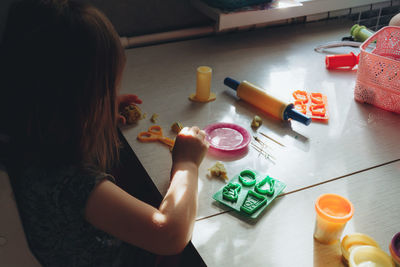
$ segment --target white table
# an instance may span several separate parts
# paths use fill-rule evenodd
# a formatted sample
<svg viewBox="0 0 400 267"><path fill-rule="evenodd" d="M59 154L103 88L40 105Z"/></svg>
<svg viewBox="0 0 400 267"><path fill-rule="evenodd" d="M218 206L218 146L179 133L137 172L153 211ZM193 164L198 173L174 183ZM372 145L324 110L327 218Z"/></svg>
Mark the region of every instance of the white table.
<svg viewBox="0 0 400 267"><path fill-rule="evenodd" d="M396 216L396 193L400 192L398 178L399 164L387 165L400 159L400 143L398 139L400 128L400 116L374 107L356 102L353 93L357 71L328 71L325 67L325 54L314 52L314 47L347 36L352 23L344 21L328 21L244 32L127 50L127 63L121 93L135 93L143 99L142 110L147 113L147 117L134 126L123 129L124 135L161 193L165 194L168 186L171 161L169 149L159 143L139 143L136 138L137 134L152 125L149 119L153 113L159 114L158 125L162 126L166 136L175 136L168 130L174 121L178 121L187 126L196 125L202 127L215 122L233 122L245 128L252 134L262 137L250 128L250 124L254 115L260 115L263 120L261 131L284 143L287 147L281 147L263 138L274 150L272 154L277 158L276 165L263 158L252 148L241 158L218 158L208 155L200 166L199 181L199 206L193 242L209 266L234 265L245 259L258 264L267 259L272 262L270 266L294 266L278 263L283 256L281 252L275 255L267 250L248 250L250 239L257 239L256 245L263 245L276 252L292 248L302 266L311 266L312 254L317 254L321 249L313 249L312 229L313 225L313 202L320 193L334 191L341 193L355 202L356 212L370 218L365 202L369 199L361 196L366 185L375 188L381 186L374 182L375 174L380 179L385 173L395 184L385 183L379 197L386 199L385 190L392 192L386 202L382 201L376 209L378 223L389 223L390 216ZM208 169L218 160L222 161L228 170L228 176L232 177L247 167L287 183L285 194L292 193L279 199L263 214L261 219L253 224L237 219L225 208L215 204L211 196L224 185L224 181L208 177ZM329 114L329 123L312 123L309 127L296 122L287 123L279 121L236 98L234 91L222 84L225 77L249 81L264 88L270 93L284 100L290 101L292 92L298 90L323 93L328 96ZM195 103L188 100L188 96L196 90L196 67L206 65L213 68L212 90L218 98L211 103ZM364 231L381 241L400 229L398 216L395 227L381 233L375 222L367 222L355 216L353 223L365 223L364 228L351 228L352 223L346 230ZM349 53L348 47L334 51L340 53ZM392 207L391 213L384 211L383 204ZM285 257L284 261L294 261L296 257ZM297 239L288 245L288 237ZM298 220L297 228L293 223L294 219ZM235 255L227 254L233 248Z"/></svg>
<svg viewBox="0 0 400 267"><path fill-rule="evenodd" d="M400 231L400 208L399 203L400 181L400 161L380 167L298 192L277 198L275 203L266 209L265 213L256 223L244 220L231 212L196 222L192 242L208 266L272 266L313 266L317 267L336 266L343 266L341 261L340 242L333 245L323 245L313 240L315 217L314 201L320 195L326 193L336 193L348 198L354 205L354 216L346 225L343 235L358 232L366 234L374 238L385 252L389 253L388 246L394 234Z"/></svg>

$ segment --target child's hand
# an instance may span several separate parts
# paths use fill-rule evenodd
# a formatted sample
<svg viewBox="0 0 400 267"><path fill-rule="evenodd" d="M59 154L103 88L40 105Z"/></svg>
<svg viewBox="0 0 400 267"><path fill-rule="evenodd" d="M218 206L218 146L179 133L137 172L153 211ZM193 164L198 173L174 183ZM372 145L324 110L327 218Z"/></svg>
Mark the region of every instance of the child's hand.
<svg viewBox="0 0 400 267"><path fill-rule="evenodd" d="M196 126L192 127L186 127L181 130L176 138L174 147L172 153L172 159L174 164L185 162L193 162L198 168L201 163L206 153L209 146L208 142L205 140L206 134L203 130L201 130Z"/></svg>
<svg viewBox="0 0 400 267"><path fill-rule="evenodd" d="M125 106L127 106L131 104L141 104L142 102L143 101L139 99L137 95L131 94L122 94L124 95L120 95L117 97L118 111L118 116L117 120L119 124L125 125L126 123L126 118L119 113L123 110Z"/></svg>

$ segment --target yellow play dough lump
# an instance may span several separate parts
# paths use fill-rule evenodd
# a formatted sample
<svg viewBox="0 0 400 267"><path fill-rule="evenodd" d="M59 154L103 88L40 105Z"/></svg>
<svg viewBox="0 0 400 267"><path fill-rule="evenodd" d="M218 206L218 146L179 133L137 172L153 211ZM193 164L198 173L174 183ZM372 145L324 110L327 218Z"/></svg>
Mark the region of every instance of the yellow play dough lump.
<svg viewBox="0 0 400 267"><path fill-rule="evenodd" d="M134 105L135 104L131 104L127 106L126 106L120 114L126 118L126 123L128 124L132 124L136 123L141 119L142 113L138 106Z"/></svg>
<svg viewBox="0 0 400 267"><path fill-rule="evenodd" d="M217 161L209 170L212 177L220 177L226 180L228 179L227 172L224 165L221 162Z"/></svg>
<svg viewBox="0 0 400 267"><path fill-rule="evenodd" d="M262 123L262 119L259 116L255 115L251 123L251 127L256 128L260 127Z"/></svg>
<svg viewBox="0 0 400 267"><path fill-rule="evenodd" d="M159 115L155 113L151 116L151 119L150 117L151 122L156 123Z"/></svg>
<svg viewBox="0 0 400 267"><path fill-rule="evenodd" d="M183 127L181 123L177 122L174 122L171 126L171 130L175 133L177 134L181 131Z"/></svg>

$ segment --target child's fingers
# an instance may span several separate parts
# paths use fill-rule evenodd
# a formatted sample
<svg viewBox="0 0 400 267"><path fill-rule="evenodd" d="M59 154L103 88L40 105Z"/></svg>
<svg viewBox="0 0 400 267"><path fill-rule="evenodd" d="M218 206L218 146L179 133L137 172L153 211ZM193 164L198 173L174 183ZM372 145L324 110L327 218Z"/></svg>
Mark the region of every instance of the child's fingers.
<svg viewBox="0 0 400 267"><path fill-rule="evenodd" d="M204 130L200 130L199 133L200 136L205 137L206 137L206 134Z"/></svg>
<svg viewBox="0 0 400 267"><path fill-rule="evenodd" d="M179 133L178 135L186 136L190 134L190 128L188 127L184 127Z"/></svg>
<svg viewBox="0 0 400 267"><path fill-rule="evenodd" d="M133 94L123 94L118 96L118 101L120 105L127 105L133 103L137 104L141 104L142 102L142 101L137 95Z"/></svg>
<svg viewBox="0 0 400 267"><path fill-rule="evenodd" d="M210 145L210 143L206 140L204 138L203 143L205 144L207 151L209 149Z"/></svg>
<svg viewBox="0 0 400 267"><path fill-rule="evenodd" d="M196 126L192 126L194 127L186 127L181 130L179 134L179 135L192 136L194 137L199 133L200 129Z"/></svg>
<svg viewBox="0 0 400 267"><path fill-rule="evenodd" d="M201 140L205 141L206 137L206 135L205 131L201 130L200 130L198 134L201 139Z"/></svg>
<svg viewBox="0 0 400 267"><path fill-rule="evenodd" d="M198 135L199 135L200 138L207 148L208 149L210 144L209 143L206 138L207 135L205 131L201 130L200 130Z"/></svg>
<svg viewBox="0 0 400 267"><path fill-rule="evenodd" d="M119 114L117 118L117 122L122 125L125 125L126 123L126 118L123 116Z"/></svg>
<svg viewBox="0 0 400 267"><path fill-rule="evenodd" d="M205 140L206 135L205 131L201 130L200 129L199 127L195 126L191 127L185 127L179 132L178 136L190 136L198 138L203 141Z"/></svg>
<svg viewBox="0 0 400 267"><path fill-rule="evenodd" d="M199 127L195 126L194 125L191 129L194 134L198 134L200 130Z"/></svg>

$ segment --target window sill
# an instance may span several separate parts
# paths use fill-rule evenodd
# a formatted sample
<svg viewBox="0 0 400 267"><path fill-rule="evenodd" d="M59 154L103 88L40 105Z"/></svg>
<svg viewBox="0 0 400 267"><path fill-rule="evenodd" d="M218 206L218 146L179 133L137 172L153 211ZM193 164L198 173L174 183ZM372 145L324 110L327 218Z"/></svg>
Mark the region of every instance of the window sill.
<svg viewBox="0 0 400 267"><path fill-rule="evenodd" d="M305 20L310 21L317 20L329 17L328 11L329 12L346 15L351 14L351 9L372 9L374 5L381 6L391 6L391 1L385 0L299 0L278 0L272 8L260 10L255 8L250 10L241 10L234 12L225 12L207 5L200 0L191 0L193 6L194 6L203 13L216 21L216 31L222 31L237 28L263 24L262 25L274 24L290 19L301 17L306 17Z"/></svg>

